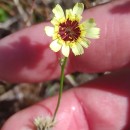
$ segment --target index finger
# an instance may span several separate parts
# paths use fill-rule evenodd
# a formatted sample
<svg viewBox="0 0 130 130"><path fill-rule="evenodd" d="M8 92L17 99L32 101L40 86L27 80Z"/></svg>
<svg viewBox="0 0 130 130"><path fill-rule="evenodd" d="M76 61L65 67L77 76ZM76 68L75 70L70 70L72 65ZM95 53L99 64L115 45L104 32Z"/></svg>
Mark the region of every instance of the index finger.
<svg viewBox="0 0 130 130"><path fill-rule="evenodd" d="M97 25L101 28L101 36L99 40L93 41L89 48L85 50L85 54L81 56L75 57L72 55L70 56L67 67L66 72L69 73L76 71L89 72L99 72L108 70L112 70L123 67L128 65L130 61L130 45L129 43L130 39L129 35L130 31L130 23L129 25L130 19L129 15L130 10L129 5L130 7L130 3L128 0L124 1L119 0L109 4L91 9L84 12L84 19L92 17L96 20ZM45 26L50 23L43 23L23 30L9 36L5 38L0 41L0 79L5 80L12 82L35 82L44 81L55 78L59 75L60 71L60 67L58 65L58 60L61 54L52 52L49 48L49 45L52 39L47 36L43 31Z"/></svg>

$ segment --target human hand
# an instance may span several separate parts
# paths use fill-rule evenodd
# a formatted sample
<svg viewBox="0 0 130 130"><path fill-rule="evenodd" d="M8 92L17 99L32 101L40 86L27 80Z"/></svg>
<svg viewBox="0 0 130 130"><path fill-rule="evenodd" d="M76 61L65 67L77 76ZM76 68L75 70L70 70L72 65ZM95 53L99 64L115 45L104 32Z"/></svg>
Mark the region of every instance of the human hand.
<svg viewBox="0 0 130 130"><path fill-rule="evenodd" d="M129 35L130 31L130 24L129 26L130 19L129 15L130 11L130 1L123 1L119 0L111 3L104 6L94 8L89 10L84 13L84 19L91 17L94 17L98 26L101 28L101 38L93 42L83 55L78 57L70 56L67 68L65 73L69 73L77 71L84 72L101 72L110 70L115 71L121 69L121 71L115 72L90 82L77 88L69 90L63 94L62 101L58 112L57 119L57 123L54 129L59 129L66 130L72 129L76 130L80 129L91 130L130 130L130 95L129 93L130 89L130 85L129 81L130 77L130 45L129 43L130 39ZM12 82L34 82L50 80L59 77L58 56L59 58L60 54L54 53L50 50L48 46L51 41L43 32L43 26L45 26L49 23L44 23L46 24L37 25L19 32L7 37L1 41L0 48L0 78ZM34 129L33 120L37 116L41 115L45 116L54 112L54 105L56 107L57 97L53 97L39 103L18 113L11 117L3 127L2 130L18 130L30 130Z"/></svg>

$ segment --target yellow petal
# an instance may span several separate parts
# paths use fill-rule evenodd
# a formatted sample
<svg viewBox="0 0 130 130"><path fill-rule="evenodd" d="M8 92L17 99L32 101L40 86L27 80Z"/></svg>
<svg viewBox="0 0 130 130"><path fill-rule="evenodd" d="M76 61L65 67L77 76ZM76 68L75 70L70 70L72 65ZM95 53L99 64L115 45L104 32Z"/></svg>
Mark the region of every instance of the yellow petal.
<svg viewBox="0 0 130 130"><path fill-rule="evenodd" d="M100 29L95 27L93 27L87 30L87 38L91 38L95 39L99 38Z"/></svg>
<svg viewBox="0 0 130 130"><path fill-rule="evenodd" d="M91 19L87 20L81 24L80 23L80 28L82 31L81 32L81 36L85 37L84 36L86 35L88 39L89 38L94 38L95 39L99 38L100 29L96 27L95 28L96 24L93 18L89 18ZM86 31L86 34L85 33Z"/></svg>
<svg viewBox="0 0 130 130"><path fill-rule="evenodd" d="M87 31L87 29L83 30L80 28L81 32L80 37L86 37Z"/></svg>
<svg viewBox="0 0 130 130"><path fill-rule="evenodd" d="M79 3L75 4L75 5L73 9L73 14L80 15L82 15L84 8L84 4L82 3Z"/></svg>
<svg viewBox="0 0 130 130"><path fill-rule="evenodd" d="M65 17L64 14L62 7L61 7L58 3L52 11L57 19Z"/></svg>
<svg viewBox="0 0 130 130"><path fill-rule="evenodd" d="M54 25L58 25L59 23L59 22L56 18L55 16L51 21L52 24Z"/></svg>
<svg viewBox="0 0 130 130"><path fill-rule="evenodd" d="M49 26L45 26L45 31L48 36L52 37L54 33L54 28Z"/></svg>
<svg viewBox="0 0 130 130"><path fill-rule="evenodd" d="M78 55L80 55L84 53L83 47L79 44L77 44L71 47L72 48L72 52L73 52L75 56Z"/></svg>
<svg viewBox="0 0 130 130"><path fill-rule="evenodd" d="M50 45L51 50L55 51L53 52L58 52L61 48L61 46L57 41L56 39L55 41L53 41Z"/></svg>
<svg viewBox="0 0 130 130"><path fill-rule="evenodd" d="M82 39L80 43L83 47L88 48L90 44L90 41L87 39L83 39L83 41Z"/></svg>
<svg viewBox="0 0 130 130"><path fill-rule="evenodd" d="M72 18L70 17L75 17L75 15L73 16L72 9L67 9L66 12L66 19L70 18L68 19Z"/></svg>
<svg viewBox="0 0 130 130"><path fill-rule="evenodd" d="M62 54L66 57L68 57L70 52L70 47L66 45L63 45L62 48Z"/></svg>
<svg viewBox="0 0 130 130"><path fill-rule="evenodd" d="M95 27L96 25L96 24L93 18L91 18L85 21L81 24L80 25L81 29L83 30L88 29L92 27Z"/></svg>

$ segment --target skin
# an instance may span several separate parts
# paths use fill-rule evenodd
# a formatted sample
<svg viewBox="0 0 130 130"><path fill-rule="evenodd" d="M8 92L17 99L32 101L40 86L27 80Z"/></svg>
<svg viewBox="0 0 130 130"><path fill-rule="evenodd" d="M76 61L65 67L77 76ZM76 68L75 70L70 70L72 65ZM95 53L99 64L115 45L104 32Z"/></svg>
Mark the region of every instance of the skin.
<svg viewBox="0 0 130 130"><path fill-rule="evenodd" d="M92 43L88 49L85 49L85 53L81 56L76 57L71 54L67 65L66 73L71 73L76 71L85 72L97 72L112 71L112 73L108 75L103 76L95 80L83 85L79 87L65 92L62 97L62 102L56 118L57 123L54 129L71 130L130 130L130 93L129 95L130 87L130 41L130 23L130 0L116 0L114 2L88 10L84 12L83 20L92 17L96 20L97 26L101 28L101 35L100 39L96 40L92 40ZM5 38L0 41L0 78L12 82L36 82L50 80L59 77L60 72L60 68L58 65L58 59L61 54L52 52L48 47L51 39L44 34L43 30L43 26L49 25L47 22L42 24L33 26L33 27L22 30ZM57 96L45 100L19 112L10 118L5 124L1 130L35 130L33 123L33 119L38 116L43 116L52 115L54 111L54 107L57 101Z"/></svg>

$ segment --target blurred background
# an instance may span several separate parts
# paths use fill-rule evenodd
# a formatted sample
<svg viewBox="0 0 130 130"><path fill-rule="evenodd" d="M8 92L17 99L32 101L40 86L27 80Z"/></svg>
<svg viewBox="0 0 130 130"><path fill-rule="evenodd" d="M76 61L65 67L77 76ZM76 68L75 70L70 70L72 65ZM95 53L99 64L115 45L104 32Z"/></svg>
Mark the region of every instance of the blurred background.
<svg viewBox="0 0 130 130"><path fill-rule="evenodd" d="M76 2L80 2L84 3L86 9L101 5L101 4L105 4L112 1L113 0L0 0L0 39L1 39L12 33L32 25L51 20L53 16L52 11L53 7L57 4L60 4L63 8L64 9L68 8L72 8ZM10 116L19 111L39 101L48 97L53 96L58 93L59 87L59 79L55 79L57 80L50 81L43 83L20 83L18 84L14 83L12 84L5 81L0 81L0 128L1 128L3 124ZM77 72L70 75L67 75L65 79L64 87L64 91L71 88L76 87L79 85L89 81L105 74L104 73L88 74L86 74Z"/></svg>

